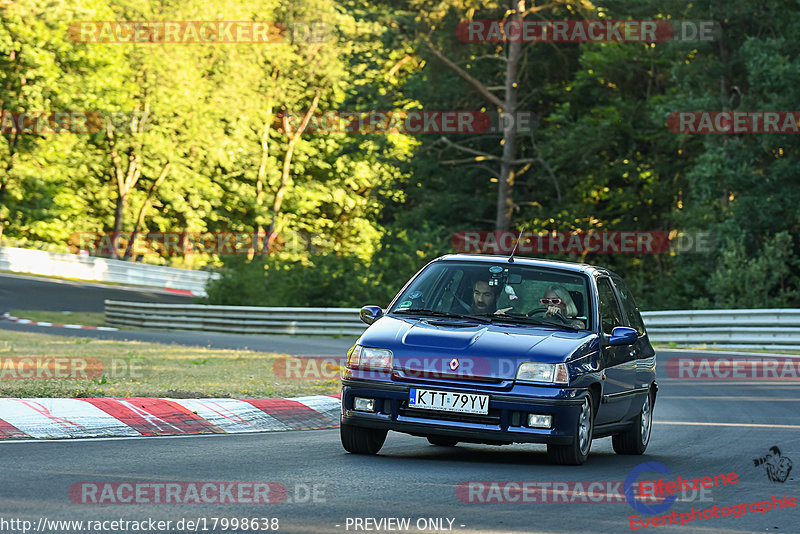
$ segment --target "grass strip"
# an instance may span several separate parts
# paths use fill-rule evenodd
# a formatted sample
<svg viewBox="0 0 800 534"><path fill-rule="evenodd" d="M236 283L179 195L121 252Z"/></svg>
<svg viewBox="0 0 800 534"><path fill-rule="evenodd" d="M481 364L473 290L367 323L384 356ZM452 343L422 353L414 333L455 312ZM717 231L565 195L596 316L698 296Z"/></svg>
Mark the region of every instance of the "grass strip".
<svg viewBox="0 0 800 534"><path fill-rule="evenodd" d="M104 314L91 312L47 311L15 310L10 310L10 315L23 319L27 319L39 322L46 322L64 324L75 324L87 326L107 326L104 322Z"/></svg>
<svg viewBox="0 0 800 534"><path fill-rule="evenodd" d="M0 397L129 397L138 396L184 398L266 398L340 393L339 379L331 374L306 378L286 378L287 373L279 371L277 377L273 368L276 361L291 358L285 355L244 350L227 350L141 342L67 337L46 334L0 330ZM21 378L20 374L39 373L41 378ZM54 366L60 366L62 378L57 378ZM49 365L50 373L42 370Z"/></svg>

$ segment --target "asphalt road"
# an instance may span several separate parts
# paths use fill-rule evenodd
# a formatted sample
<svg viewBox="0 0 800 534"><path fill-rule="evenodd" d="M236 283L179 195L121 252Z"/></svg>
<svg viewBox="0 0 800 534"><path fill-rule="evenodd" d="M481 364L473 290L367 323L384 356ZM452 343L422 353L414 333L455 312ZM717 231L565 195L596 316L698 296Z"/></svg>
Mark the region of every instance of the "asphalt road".
<svg viewBox="0 0 800 534"><path fill-rule="evenodd" d="M645 461L661 462L683 478L695 478L736 472L739 480L733 485L709 490L705 496L683 496L666 513L770 500L772 495L798 496L798 467L784 483L768 481L764 466L756 467L753 461L778 445L784 457L800 462L800 384L711 381L681 381L667 378L662 368L667 358L680 355L674 352L659 357L660 388L651 442L645 456L619 456L612 452L610 438L595 441L587 464L579 467L550 466L543 445L433 447L423 439L392 433L377 457L349 455L341 448L337 430L165 438L31 442L0 442L0 507L3 519L18 518L38 522L39 518L79 520L170 520L206 518L207 532L225 532L210 529L210 518L277 517L282 532L333 533L356 531L347 518L411 518L409 532L417 532L417 519L452 518L452 530L424 530L428 532L481 532L614 533L630 531L629 516L640 513L624 502L492 503L461 502L455 490L462 481L624 481L630 470ZM88 505L71 502L69 487L80 482L135 482L151 483L225 481L278 482L287 487L289 499L283 503L262 505L148 504ZM674 532L798 532L800 512L793 508L702 521L668 529ZM317 484L317 498L307 496ZM651 526L647 532L667 530ZM646 478L660 477L653 471ZM393 532L383 528L371 532Z"/></svg>
<svg viewBox="0 0 800 534"><path fill-rule="evenodd" d="M91 312L103 313L104 309L104 300L123 300L139 302L181 303L191 303L195 301L195 297L180 295L163 290L138 287L120 286L12 274L0 273L0 313L12 310L33 310Z"/></svg>

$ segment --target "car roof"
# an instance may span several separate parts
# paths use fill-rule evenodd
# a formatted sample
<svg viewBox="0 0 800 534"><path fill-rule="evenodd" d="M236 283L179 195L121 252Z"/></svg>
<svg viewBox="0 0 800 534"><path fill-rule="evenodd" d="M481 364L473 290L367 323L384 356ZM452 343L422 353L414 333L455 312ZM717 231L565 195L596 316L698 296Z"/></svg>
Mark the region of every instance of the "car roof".
<svg viewBox="0 0 800 534"><path fill-rule="evenodd" d="M591 275L608 275L619 278L619 275L605 268L582 263L571 262L556 260L547 260L538 258L522 257L515 256L513 264L557 269L575 272L579 272ZM504 262L508 262L509 256L505 255L471 254L449 254L440 257L433 261L464 261L490 263Z"/></svg>

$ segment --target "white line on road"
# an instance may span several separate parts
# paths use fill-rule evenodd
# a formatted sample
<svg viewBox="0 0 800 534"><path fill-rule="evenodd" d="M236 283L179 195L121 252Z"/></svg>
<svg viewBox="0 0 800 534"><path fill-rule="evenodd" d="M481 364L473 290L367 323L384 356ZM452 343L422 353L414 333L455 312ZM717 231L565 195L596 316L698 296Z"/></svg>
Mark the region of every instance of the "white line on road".
<svg viewBox="0 0 800 534"><path fill-rule="evenodd" d="M742 356L775 357L797 357L799 353L776 353L760 352L728 351L705 349L675 349L655 348L656 353L663 352L686 353L696 353L708 356L727 355Z"/></svg>
<svg viewBox="0 0 800 534"><path fill-rule="evenodd" d="M733 427L758 428L789 429L800 430L800 425L788 425L766 424L736 423L695 422L682 421L653 421L654 424L667 425L690 426L710 426Z"/></svg>
<svg viewBox="0 0 800 534"><path fill-rule="evenodd" d="M800 398L781 398L759 397L724 396L658 396L658 400L665 399L696 400L722 400L729 401L768 402L800 402Z"/></svg>
<svg viewBox="0 0 800 534"><path fill-rule="evenodd" d="M800 385L800 380L794 379L767 379L759 381L741 382L733 379L710 381L705 381L690 379L667 379L660 378L656 381L660 385L667 383L673 384L677 383L688 386L729 386L733 387L746 386L758 386L769 387L770 389L781 388L786 388L797 389Z"/></svg>

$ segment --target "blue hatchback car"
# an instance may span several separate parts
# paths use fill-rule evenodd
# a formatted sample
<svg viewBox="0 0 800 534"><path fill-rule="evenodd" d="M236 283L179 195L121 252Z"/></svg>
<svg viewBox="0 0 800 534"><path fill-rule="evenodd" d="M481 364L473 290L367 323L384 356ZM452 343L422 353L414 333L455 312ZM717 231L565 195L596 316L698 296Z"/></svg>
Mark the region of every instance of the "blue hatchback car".
<svg viewBox="0 0 800 534"><path fill-rule="evenodd" d="M370 325L350 351L342 375L341 442L350 453L375 454L382 448L388 429L426 438L435 446L454 446L460 442L503 445L518 442L546 443L550 461L561 464L582 464L587 459L593 438L612 436L614 450L621 454L642 454L648 445L657 386L655 378L656 358L635 301L621 277L605 269L584 264L511 257L461 254L444 256L429 263L407 283L385 311L375 305L361 308L361 319Z"/></svg>

